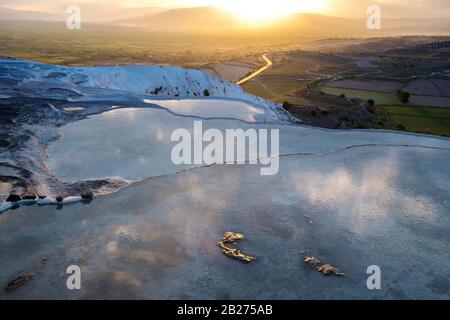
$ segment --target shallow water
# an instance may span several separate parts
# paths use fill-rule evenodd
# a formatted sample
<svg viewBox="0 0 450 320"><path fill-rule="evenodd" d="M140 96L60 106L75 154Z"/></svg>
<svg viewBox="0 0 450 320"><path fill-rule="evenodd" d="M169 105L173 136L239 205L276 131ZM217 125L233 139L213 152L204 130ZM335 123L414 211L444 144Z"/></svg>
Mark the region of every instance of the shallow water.
<svg viewBox="0 0 450 320"><path fill-rule="evenodd" d="M193 134L194 121L198 118L174 115L163 109L149 108L118 108L101 114L92 116L87 119L66 125L61 128L61 138L48 147L48 168L63 181L76 181L114 177L119 177L129 180L139 180L147 177L168 174L192 167L193 165L175 166L171 160L171 150L178 143L169 141L173 131L183 127ZM269 124L250 124L235 120L203 120L203 131L213 127L224 133L226 129L280 129L280 154L303 153L329 153L343 148L361 145L377 145L381 144L394 145L417 145L425 147L450 147L449 139L440 139L424 136L408 135L385 132L325 130L307 127ZM206 106L210 105L208 101L204 101ZM186 104L191 105L191 99Z"/></svg>
<svg viewBox="0 0 450 320"><path fill-rule="evenodd" d="M445 265L450 261L449 210L445 203L449 198L450 150L426 150L414 147L360 147L326 155L289 156L281 159L281 172L277 176L261 177L257 167L245 165L197 168L185 173L147 180L110 195L97 198L89 205L64 206L61 211L54 207L27 207L0 215L0 276L0 283L4 284L19 272L40 272L27 285L12 292L6 298L189 298L229 298L233 299L256 298L306 298L310 299L363 298L401 299L406 298L450 298L450 275ZM226 230L243 233L247 239L240 243L241 250L257 258L252 264L245 265L222 254L216 244ZM345 278L327 277L303 266L301 250L309 249L309 254L340 268L347 274ZM73 263L82 268L82 291L70 291L65 288L65 268ZM382 290L369 291L366 287L366 268L371 265L379 265L382 272ZM44 256L49 259L45 265L40 262ZM306 215L312 217L312 225Z"/></svg>
<svg viewBox="0 0 450 320"><path fill-rule="evenodd" d="M168 109L174 113L181 115L196 116L204 118L228 118L242 120L248 122L264 122L270 120L269 111L265 108L257 107L245 102L240 101L213 99L206 99L162 100L147 100L144 102L151 104L156 104Z"/></svg>
<svg viewBox="0 0 450 320"><path fill-rule="evenodd" d="M61 207L25 207L0 214L0 283L2 287L21 272L35 272L36 276L27 284L0 298L105 298L266 299L413 298L450 299L450 272L444 267L450 260L450 209L450 140L430 136L368 131L337 131L298 126L248 124L235 120L204 120L204 128L280 128L280 173L274 176L261 176L257 165L219 165L197 168L175 174L186 167L175 167L170 160L170 133L177 128L192 129L194 118L174 115L162 109L127 109L114 110L62 127L60 140L49 146L49 167L60 179L71 180L116 176L132 179L168 174L131 185L113 194L95 198L89 205L77 204ZM243 233L247 238L238 245L244 252L257 258L247 266L222 254L216 244L226 230ZM324 262L337 266L347 275L343 278L327 277L304 266L302 250ZM72 264L80 265L82 272L82 291L67 291L65 269ZM382 272L382 290L371 291L366 288L366 268L371 265L379 265Z"/></svg>

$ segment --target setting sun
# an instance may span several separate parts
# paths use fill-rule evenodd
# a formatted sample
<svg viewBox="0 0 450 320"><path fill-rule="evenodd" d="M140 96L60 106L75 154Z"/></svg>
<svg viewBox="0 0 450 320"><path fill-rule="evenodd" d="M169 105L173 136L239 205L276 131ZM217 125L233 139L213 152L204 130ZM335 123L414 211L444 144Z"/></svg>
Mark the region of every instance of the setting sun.
<svg viewBox="0 0 450 320"><path fill-rule="evenodd" d="M241 18L252 21L271 20L290 14L298 12L317 12L325 9L328 3L328 0L317 0L313 1L295 0L221 0L217 0L218 5L232 12Z"/></svg>

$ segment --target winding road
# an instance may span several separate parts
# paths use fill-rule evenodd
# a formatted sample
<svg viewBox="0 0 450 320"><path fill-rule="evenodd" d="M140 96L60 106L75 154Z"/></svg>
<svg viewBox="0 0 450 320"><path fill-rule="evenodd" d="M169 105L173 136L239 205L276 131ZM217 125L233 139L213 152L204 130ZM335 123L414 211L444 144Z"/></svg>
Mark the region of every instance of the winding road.
<svg viewBox="0 0 450 320"><path fill-rule="evenodd" d="M261 57L265 60L266 64L266 65L257 70L248 76L238 81L237 84L240 85L250 80L259 75L265 71L273 65L272 61L268 59L266 54L265 54Z"/></svg>

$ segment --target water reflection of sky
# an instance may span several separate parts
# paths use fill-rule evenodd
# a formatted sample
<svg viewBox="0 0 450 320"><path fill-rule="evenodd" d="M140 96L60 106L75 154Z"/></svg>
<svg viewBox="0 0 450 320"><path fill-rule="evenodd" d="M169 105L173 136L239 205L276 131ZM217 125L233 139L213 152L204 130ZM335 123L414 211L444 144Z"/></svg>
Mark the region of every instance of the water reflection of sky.
<svg viewBox="0 0 450 320"><path fill-rule="evenodd" d="M175 144L170 138L174 130L182 128L187 129L192 135L195 118L174 115L165 110L154 108L115 108L107 112L61 127L61 138L48 146L49 159L48 163L49 169L64 181L73 181L117 177L134 180L176 172L192 166L175 166L171 160L171 151ZM419 145L425 147L449 147L449 141L430 137L382 132L360 131L335 131L299 126L279 126L275 124L248 124L233 120L212 119L203 121L203 130L214 128L224 133L226 129L280 129L280 154L301 153L327 153L355 145ZM183 104L195 105L202 100L166 101L166 103L176 105L181 109ZM338 183L344 185L353 183L352 177L340 172L338 176ZM381 160L390 162L380 172L387 174L393 165L395 159ZM224 103L221 101L209 100L205 102L205 107L212 103Z"/></svg>
<svg viewBox="0 0 450 320"><path fill-rule="evenodd" d="M132 185L112 195L96 198L89 206L75 205L58 210L53 207L25 207L18 211L0 216L0 242L8 243L0 253L2 268L1 281L5 282L20 270L26 270L39 257L48 257L49 262L32 292L25 286L17 290L21 297L36 296L66 297L74 293L63 290L57 294L48 287L62 266L55 261L81 264L85 284L82 293L92 298L159 298L176 297L207 298L225 292L232 298L373 298L373 293L365 287L367 265L381 265L384 283L394 283L402 292L383 290L377 293L386 298L447 297L444 290L436 292L430 284L437 280L441 288L448 289L448 282L441 285L442 279L448 279L448 271L441 267L449 261L448 212L446 202L449 198L448 179L450 175L449 151L404 147L371 146L354 148L318 155L297 155L282 157L279 175L261 177L257 166L214 166L148 180ZM223 256L216 244L223 232L229 230L243 233L247 239L238 245L245 252L258 258L253 265L245 265ZM325 277L303 266L301 251L305 249L323 261L338 266L348 275L344 278ZM138 115L134 121L149 122L145 117ZM299 141L295 135L291 144ZM312 225L305 215L311 216Z"/></svg>
<svg viewBox="0 0 450 320"><path fill-rule="evenodd" d="M252 106L251 104L245 102L229 100L217 100L213 99L207 100L198 100L194 99L182 100L151 100L145 99L145 103L156 104L168 109L176 114L185 115L197 116L205 118L232 118L242 120L249 122L264 121L266 117L264 116L265 110L259 107Z"/></svg>

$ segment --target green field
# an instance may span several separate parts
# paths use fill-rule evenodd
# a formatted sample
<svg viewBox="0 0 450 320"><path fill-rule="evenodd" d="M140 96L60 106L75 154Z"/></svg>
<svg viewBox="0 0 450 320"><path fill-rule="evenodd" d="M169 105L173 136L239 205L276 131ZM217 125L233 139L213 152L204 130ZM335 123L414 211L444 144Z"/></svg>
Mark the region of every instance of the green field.
<svg viewBox="0 0 450 320"><path fill-rule="evenodd" d="M389 129L395 129L404 128L408 131L423 133L429 133L439 135L450 136L450 108L422 106L400 105L394 93L362 90L357 89L337 88L324 86L319 89L325 93L335 95L345 94L348 97L358 98L364 100L373 99L377 105L380 105L388 113L392 127Z"/></svg>
<svg viewBox="0 0 450 320"><path fill-rule="evenodd" d="M384 92L361 90L357 89L339 88L323 86L319 89L325 93L338 96L344 93L348 97L361 99L364 100L373 99L377 105L395 105L399 103L398 99L396 98L395 93Z"/></svg>
<svg viewBox="0 0 450 320"><path fill-rule="evenodd" d="M271 93L258 82L256 81L249 81L241 85L242 89L247 92L257 96L272 100L276 97Z"/></svg>
<svg viewBox="0 0 450 320"><path fill-rule="evenodd" d="M310 76L320 74L332 74L346 72L349 70L347 64L352 60L334 55L322 54L307 52L296 52L294 51L281 54L275 55L275 61L273 67L265 72L266 75L291 76L293 77Z"/></svg>
<svg viewBox="0 0 450 320"><path fill-rule="evenodd" d="M419 106L399 105L397 99L393 93L388 93L351 89L344 89L328 87L322 87L321 90L326 93L336 95L343 93L350 97L360 98L365 100L372 99L386 111L390 117L390 125L385 129L399 129L403 127L407 131L422 133L427 133L445 136L450 136L450 108L446 108ZM322 109L339 108L343 106L336 105L323 101L310 99L298 96L289 95L296 90L296 86L301 85L298 81L278 80L260 80L271 92L257 81L251 81L243 85L244 90L250 93L281 103L285 101L293 104L297 104L307 106L315 106ZM278 95L273 94L278 92Z"/></svg>
<svg viewBox="0 0 450 320"><path fill-rule="evenodd" d="M394 126L401 125L408 131L428 133L439 135L450 136L450 108L429 107L415 106L386 106L382 107L388 112L392 121L396 125Z"/></svg>
<svg viewBox="0 0 450 320"><path fill-rule="evenodd" d="M263 97L272 100L276 100L284 96L292 94L300 87L304 81L289 80L279 79L265 79L263 80L255 80L244 83L242 86L244 90L255 95Z"/></svg>
<svg viewBox="0 0 450 320"><path fill-rule="evenodd" d="M242 85L242 88L247 92L279 103L288 102L292 104L297 104L307 106L316 106L325 109L335 108L340 106L324 101L311 99L299 96L294 94L296 90L311 82L312 81L283 80L285 79L262 79L264 80L250 81Z"/></svg>

